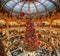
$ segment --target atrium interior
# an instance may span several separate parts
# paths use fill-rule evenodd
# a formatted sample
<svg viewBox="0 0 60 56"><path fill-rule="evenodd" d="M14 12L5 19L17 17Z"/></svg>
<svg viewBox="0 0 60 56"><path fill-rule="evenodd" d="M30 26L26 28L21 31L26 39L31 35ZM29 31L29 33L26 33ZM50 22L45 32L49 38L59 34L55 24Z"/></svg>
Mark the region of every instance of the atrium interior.
<svg viewBox="0 0 60 56"><path fill-rule="evenodd" d="M0 0L0 56L60 56L60 0Z"/></svg>

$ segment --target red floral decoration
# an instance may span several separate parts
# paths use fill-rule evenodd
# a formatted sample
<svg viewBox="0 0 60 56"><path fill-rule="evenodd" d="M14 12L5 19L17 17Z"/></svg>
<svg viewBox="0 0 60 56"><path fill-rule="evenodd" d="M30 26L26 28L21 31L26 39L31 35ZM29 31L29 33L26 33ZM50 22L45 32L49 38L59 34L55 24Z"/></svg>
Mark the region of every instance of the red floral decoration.
<svg viewBox="0 0 60 56"><path fill-rule="evenodd" d="M24 16L26 14L24 12L20 12L20 16Z"/></svg>

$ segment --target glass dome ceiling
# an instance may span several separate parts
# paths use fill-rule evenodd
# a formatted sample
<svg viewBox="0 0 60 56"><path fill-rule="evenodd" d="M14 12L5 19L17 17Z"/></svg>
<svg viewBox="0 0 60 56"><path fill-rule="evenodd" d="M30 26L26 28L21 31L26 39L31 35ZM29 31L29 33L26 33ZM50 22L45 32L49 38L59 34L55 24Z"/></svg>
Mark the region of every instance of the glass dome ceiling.
<svg viewBox="0 0 60 56"><path fill-rule="evenodd" d="M5 10L10 11L14 13L19 14L21 11L25 13L25 14L29 14L28 13L29 10L32 14L37 13L42 13L40 14L52 11L56 6L57 2L57 0L4 0L3 2L3 6Z"/></svg>

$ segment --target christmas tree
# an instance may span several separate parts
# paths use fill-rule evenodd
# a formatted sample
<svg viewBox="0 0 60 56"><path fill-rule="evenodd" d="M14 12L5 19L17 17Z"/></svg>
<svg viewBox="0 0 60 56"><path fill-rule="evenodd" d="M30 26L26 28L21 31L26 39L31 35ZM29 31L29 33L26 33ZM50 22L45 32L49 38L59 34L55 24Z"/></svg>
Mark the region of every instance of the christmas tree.
<svg viewBox="0 0 60 56"><path fill-rule="evenodd" d="M37 39L40 39L36 36L34 26L34 22L32 20L28 20L26 23L26 29L25 36L24 45L25 49L27 49L31 51L36 49L40 44L40 41Z"/></svg>

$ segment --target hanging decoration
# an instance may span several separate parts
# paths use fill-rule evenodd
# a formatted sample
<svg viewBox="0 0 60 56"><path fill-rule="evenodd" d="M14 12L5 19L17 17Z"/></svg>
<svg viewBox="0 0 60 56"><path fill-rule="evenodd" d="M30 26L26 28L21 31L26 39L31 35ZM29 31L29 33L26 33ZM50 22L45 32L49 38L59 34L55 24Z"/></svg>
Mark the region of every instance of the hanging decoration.
<svg viewBox="0 0 60 56"><path fill-rule="evenodd" d="M23 16L26 14L24 12L20 12L20 16L24 17Z"/></svg>

